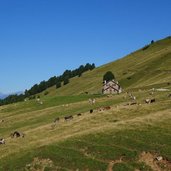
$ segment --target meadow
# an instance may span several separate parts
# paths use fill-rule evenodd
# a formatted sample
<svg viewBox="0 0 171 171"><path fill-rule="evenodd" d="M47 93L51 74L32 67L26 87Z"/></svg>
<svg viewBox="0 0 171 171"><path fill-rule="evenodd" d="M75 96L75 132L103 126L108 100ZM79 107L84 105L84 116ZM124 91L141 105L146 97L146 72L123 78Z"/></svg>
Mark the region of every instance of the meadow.
<svg viewBox="0 0 171 171"><path fill-rule="evenodd" d="M138 105L126 105L131 102L126 92L119 95L109 96L86 95L76 96L72 97L72 101L69 97L61 97L61 103L55 104L53 100L48 99L46 105L46 97L43 105L38 104L35 100L20 103L7 106L0 107L0 116L5 120L1 125L1 136L6 139L6 144L0 146L0 169L5 171L12 170L81 170L85 171L112 170L120 171L123 170L133 171L138 170L150 171L156 168L162 170L170 170L171 152L171 100L168 96L168 92L155 92L150 96L150 90L141 90L133 92L137 99ZM163 157L164 161L154 166L139 157L144 153L153 157L158 155ZM25 138L11 138L10 133L16 130L20 131L25 134ZM150 104L145 104L144 99L152 96L155 98L157 102ZM72 114L74 118L66 122L63 117ZM96 99L96 104L92 105L87 100L91 97ZM61 120L52 128L53 121L57 116ZM110 106L111 110L99 110L106 106ZM93 108L93 113L88 112ZM78 112L83 115L77 116Z"/></svg>
<svg viewBox="0 0 171 171"><path fill-rule="evenodd" d="M0 170L5 171L113 171L171 171L171 71L171 38L168 37L138 50L117 61L107 64L85 73L80 77L75 77L70 80L70 83L58 89L54 86L46 90L49 94L44 96L44 92L38 94L42 103L35 99L25 101L4 106L0 106L0 138L4 138L6 143L0 145ZM114 95L101 95L103 74L108 71L112 71L123 88L123 93ZM25 137L11 138L10 134L16 131L24 133ZM146 104L144 99L155 99L155 103ZM89 98L97 100L95 104L89 104ZM131 100L128 93L132 93L136 98L136 100ZM73 119L67 121L63 118L72 115ZM59 122L54 124L55 118L59 118ZM93 113L89 113L92 108Z"/></svg>

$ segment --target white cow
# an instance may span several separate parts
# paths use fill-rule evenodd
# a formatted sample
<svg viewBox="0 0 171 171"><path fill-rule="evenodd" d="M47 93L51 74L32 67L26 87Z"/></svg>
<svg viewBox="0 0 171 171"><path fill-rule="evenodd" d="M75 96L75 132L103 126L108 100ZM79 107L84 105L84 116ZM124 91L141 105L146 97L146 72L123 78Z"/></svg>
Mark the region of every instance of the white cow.
<svg viewBox="0 0 171 171"><path fill-rule="evenodd" d="M1 138L0 140L0 144L5 144L5 139Z"/></svg>
<svg viewBox="0 0 171 171"><path fill-rule="evenodd" d="M91 99L88 100L91 105L95 104L96 102L96 100L94 99L89 98Z"/></svg>

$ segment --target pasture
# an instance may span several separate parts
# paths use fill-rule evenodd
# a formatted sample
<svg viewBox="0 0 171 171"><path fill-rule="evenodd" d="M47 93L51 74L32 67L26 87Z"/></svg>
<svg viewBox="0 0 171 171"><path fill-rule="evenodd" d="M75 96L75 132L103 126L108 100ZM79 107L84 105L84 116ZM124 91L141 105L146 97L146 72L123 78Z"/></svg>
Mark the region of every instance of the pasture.
<svg viewBox="0 0 171 171"><path fill-rule="evenodd" d="M128 105L131 101L126 92L119 95L110 96L88 95L45 97L42 99L43 105L38 104L36 100L32 100L0 107L0 119L4 120L0 125L0 138L5 138L5 144L0 145L0 170L5 171L11 171L30 170L35 171L37 170L66 171L141 171L162 170L167 171L171 170L171 98L167 95L171 92L159 92L155 91L153 95L150 94L150 89L135 90L131 92L136 96L137 105ZM25 138L11 138L10 134L15 131L20 131L25 134ZM147 98L156 98L155 103L147 104L143 101ZM89 104L88 98L96 98L96 104ZM58 116L60 121L56 123L55 127L52 127L53 122ZM65 121L64 117L72 115L73 119ZM153 161L158 156L162 156L162 161ZM91 114L90 109L94 109Z"/></svg>

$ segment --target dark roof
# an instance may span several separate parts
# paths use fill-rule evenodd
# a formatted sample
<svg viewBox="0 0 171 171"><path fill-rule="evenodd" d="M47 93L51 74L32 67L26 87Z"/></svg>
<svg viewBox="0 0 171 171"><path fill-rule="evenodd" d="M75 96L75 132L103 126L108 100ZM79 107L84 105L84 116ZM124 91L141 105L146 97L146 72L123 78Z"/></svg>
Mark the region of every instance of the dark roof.
<svg viewBox="0 0 171 171"><path fill-rule="evenodd" d="M117 89L111 86L109 86L105 89L102 90L104 91L110 88L111 88L117 91L119 91L119 89Z"/></svg>
<svg viewBox="0 0 171 171"><path fill-rule="evenodd" d="M109 83L110 82L112 82L119 86L120 86L118 83L112 80L110 81L109 81L103 84L105 85Z"/></svg>

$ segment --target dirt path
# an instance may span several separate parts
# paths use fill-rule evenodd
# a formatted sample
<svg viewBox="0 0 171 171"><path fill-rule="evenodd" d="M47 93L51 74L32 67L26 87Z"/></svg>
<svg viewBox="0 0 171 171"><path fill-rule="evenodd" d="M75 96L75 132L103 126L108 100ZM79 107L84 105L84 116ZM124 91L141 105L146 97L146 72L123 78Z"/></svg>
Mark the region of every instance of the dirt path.
<svg viewBox="0 0 171 171"><path fill-rule="evenodd" d="M110 161L108 167L106 171L113 171L113 166L118 163L122 163L123 162L121 158L118 160Z"/></svg>
<svg viewBox="0 0 171 171"><path fill-rule="evenodd" d="M149 152L142 152L140 156L139 157L139 161L142 162L143 162L147 165L151 167L153 171L171 171L171 163L170 163L167 161L163 159L161 161L157 161L156 159L157 155L154 155ZM164 166L161 168L160 165Z"/></svg>
<svg viewBox="0 0 171 171"><path fill-rule="evenodd" d="M112 161L111 161L108 166L107 170L105 171L113 171L114 162Z"/></svg>

